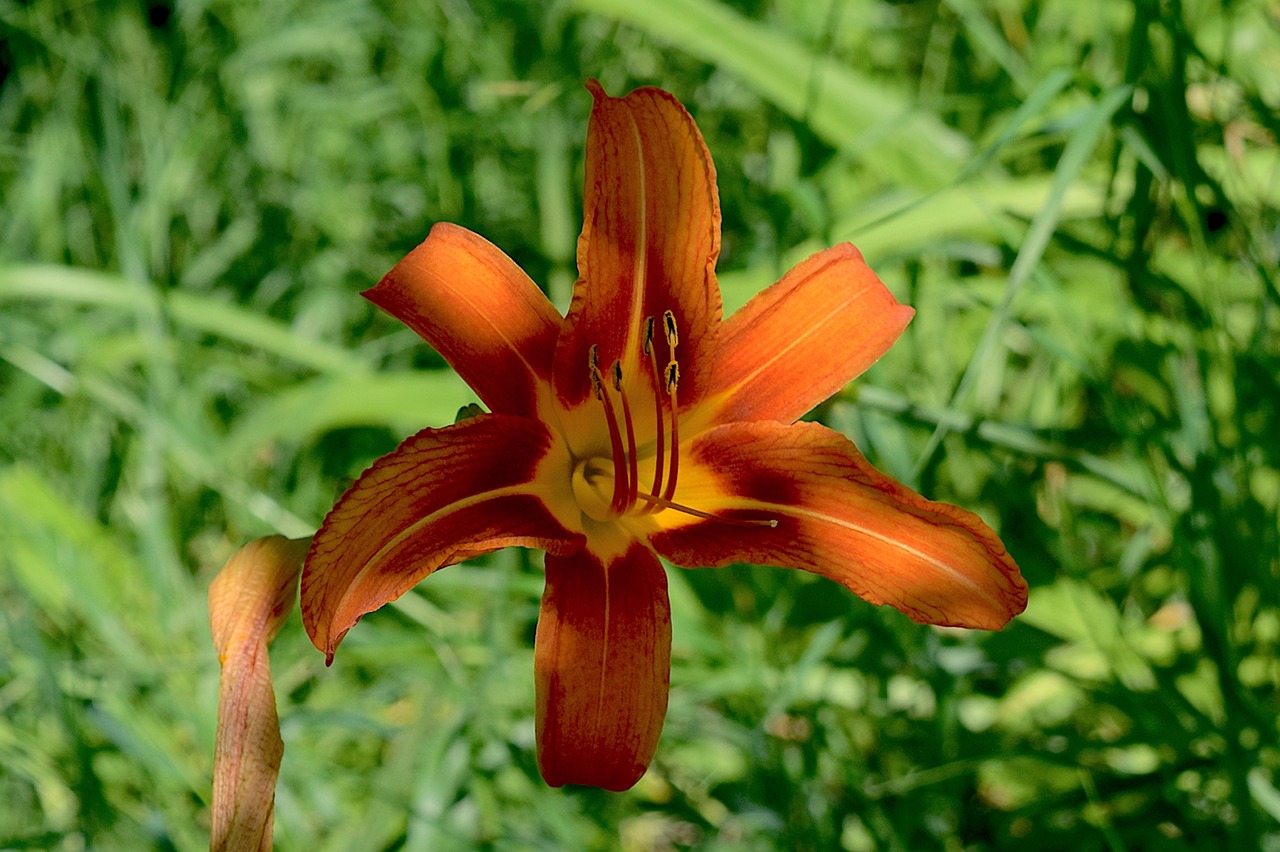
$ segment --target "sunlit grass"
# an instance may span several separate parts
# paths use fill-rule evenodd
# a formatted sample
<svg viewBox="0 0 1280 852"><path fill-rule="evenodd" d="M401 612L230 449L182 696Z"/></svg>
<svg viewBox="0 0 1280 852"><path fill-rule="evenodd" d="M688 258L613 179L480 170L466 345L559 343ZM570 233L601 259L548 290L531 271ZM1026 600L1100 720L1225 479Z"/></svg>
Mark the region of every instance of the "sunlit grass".
<svg viewBox="0 0 1280 852"><path fill-rule="evenodd" d="M275 834L280 849L979 849L1280 848L1280 289L1275 278L1280 247L1280 21L1265 3L801 2L440 2L134 5L0 2L0 848L198 849L205 845L217 677L203 590L238 543L266 533L308 534L352 477L418 427L448 423L470 394L416 338L357 297L441 219L475 228L511 254L563 306L573 279L588 76L617 93L648 82L673 90L698 119L719 169L725 228L721 275L727 307L736 306L809 251L850 239L918 317L889 356L814 416L851 435L878 466L934 496L977 510L999 530L1033 586L1029 611L999 635L922 628L807 576L761 568L671 573L674 638L671 713L653 769L630 794L546 789L534 766L532 636L542 581L536 555L512 551L444 571L352 631L331 670L292 620L271 651L286 743Z"/></svg>

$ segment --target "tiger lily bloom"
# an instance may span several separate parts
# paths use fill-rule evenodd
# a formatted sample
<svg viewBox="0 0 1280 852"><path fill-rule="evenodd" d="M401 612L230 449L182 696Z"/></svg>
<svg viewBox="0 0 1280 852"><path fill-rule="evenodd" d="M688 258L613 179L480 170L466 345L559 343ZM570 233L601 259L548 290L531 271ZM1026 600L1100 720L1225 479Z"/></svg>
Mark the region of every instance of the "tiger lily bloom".
<svg viewBox="0 0 1280 852"><path fill-rule="evenodd" d="M640 779L654 755L668 703L671 630L666 576L659 556L684 567L750 562L802 569L832 579L872 603L892 605L920 623L996 629L1025 608L1026 586L998 537L972 513L924 498L874 469L844 435L798 418L872 365L904 330L914 311L898 303L850 244L841 245L806 259L724 322L714 266L720 249L720 215L713 163L694 122L674 96L651 87L614 99L592 80L583 229L576 249L580 276L565 318L513 261L481 236L443 223L364 296L414 330L452 365L490 410L448 426L423 430L374 463L340 499L314 538L302 575L301 605L305 629L330 662L342 638L361 616L395 599L437 569L511 545L545 550L545 586L535 640L536 723L539 767L549 785L582 784L623 791Z"/></svg>

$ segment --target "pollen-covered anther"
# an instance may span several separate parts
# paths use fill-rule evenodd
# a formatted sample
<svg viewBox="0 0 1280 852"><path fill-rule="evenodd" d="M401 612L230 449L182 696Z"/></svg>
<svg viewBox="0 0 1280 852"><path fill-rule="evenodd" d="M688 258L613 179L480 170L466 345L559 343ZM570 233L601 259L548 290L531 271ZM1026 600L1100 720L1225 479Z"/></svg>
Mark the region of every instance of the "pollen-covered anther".
<svg viewBox="0 0 1280 852"><path fill-rule="evenodd" d="M589 374L592 385L593 393L597 400L603 400L603 390L601 386L601 377L598 365L598 350L597 345L593 344L588 350L589 370Z"/></svg>
<svg viewBox="0 0 1280 852"><path fill-rule="evenodd" d="M678 363L674 360L668 363L665 372L665 385L668 395L674 395L677 389L680 375Z"/></svg>
<svg viewBox="0 0 1280 852"><path fill-rule="evenodd" d="M670 310L666 310L663 316L665 331L669 347L674 351L679 342L679 336L674 313Z"/></svg>

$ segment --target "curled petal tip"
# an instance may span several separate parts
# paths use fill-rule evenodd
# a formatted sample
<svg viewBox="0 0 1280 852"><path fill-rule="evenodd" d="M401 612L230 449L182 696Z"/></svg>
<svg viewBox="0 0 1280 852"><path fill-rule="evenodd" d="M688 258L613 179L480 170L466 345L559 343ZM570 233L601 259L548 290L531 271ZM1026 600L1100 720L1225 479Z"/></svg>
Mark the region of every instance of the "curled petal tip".
<svg viewBox="0 0 1280 852"><path fill-rule="evenodd" d="M211 850L270 849L275 786L283 750L269 668L267 645L293 609L297 580L307 548L307 541L271 536L247 544L234 554L209 588L210 624L222 671L214 758Z"/></svg>

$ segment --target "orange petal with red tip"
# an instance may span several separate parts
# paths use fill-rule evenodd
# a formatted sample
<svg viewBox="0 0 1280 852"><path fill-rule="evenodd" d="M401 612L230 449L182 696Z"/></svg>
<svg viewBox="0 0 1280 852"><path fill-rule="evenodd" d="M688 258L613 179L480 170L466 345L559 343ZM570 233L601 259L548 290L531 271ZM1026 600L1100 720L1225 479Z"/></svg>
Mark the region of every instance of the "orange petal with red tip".
<svg viewBox="0 0 1280 852"><path fill-rule="evenodd" d="M587 84L595 100L588 128L583 228L577 250L579 276L566 327L556 353L555 386L563 405L569 408L587 399L592 390L587 354L592 344L599 346L599 362L605 369L618 360L630 376L642 354L644 319L656 318L660 365L667 363L667 348L662 336L663 313L673 311L679 333L680 397L686 404L696 403L709 376L721 313L720 293L713 269L720 249L720 215L713 163L695 123L671 94L656 88L639 88L623 98L609 97L594 79Z"/></svg>
<svg viewBox="0 0 1280 852"><path fill-rule="evenodd" d="M537 629L535 654L538 760L541 772L549 786L588 785L615 791L628 790L644 774L656 750L667 708L670 668L670 612L665 571L652 552L637 542L626 553L606 563L587 549L569 557L546 557L546 587Z"/></svg>
<svg viewBox="0 0 1280 852"><path fill-rule="evenodd" d="M853 246L845 243L815 254L789 271L776 283L753 298L722 325L721 347L710 392L715 397L713 422L723 423L746 420L774 420L790 423L846 385L877 361L901 334L915 313L912 308L899 304Z"/></svg>
<svg viewBox="0 0 1280 852"><path fill-rule="evenodd" d="M308 545L308 540L290 540L277 535L247 543L231 557L209 587L209 612L214 645L222 668L215 749L211 837L211 851L267 850L271 848L275 787L283 752L269 666L268 645L293 608L298 576Z"/></svg>
<svg viewBox="0 0 1280 852"><path fill-rule="evenodd" d="M314 644L331 659L340 640L361 616L399 597L436 569L507 546L534 547L561 554L581 548L584 537L563 528L547 507L548 498L538 467L553 450L554 439L544 424L530 418L494 414L477 416L446 428L424 430L378 461L341 497L315 536L303 573L301 599L303 622Z"/></svg>
<svg viewBox="0 0 1280 852"><path fill-rule="evenodd" d="M720 521L693 521L668 511L656 517L668 528L651 536L651 545L667 559L685 566L717 566L740 562L804 569L836 581L872 603L892 605L917 622L997 630L1026 607L1027 585L997 535L974 514L951 505L931 501L871 467L847 438L817 423L782 424L763 421L720 426L694 439L682 464L679 501L720 516L777 520L777 527L729 525Z"/></svg>
<svg viewBox="0 0 1280 852"><path fill-rule="evenodd" d="M427 239L402 260L375 286L362 295L406 324L437 350L495 413L535 414L539 389L549 384L554 350L562 319L543 293L509 257L482 237L455 225L440 222L431 231Z"/></svg>

